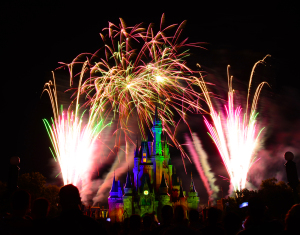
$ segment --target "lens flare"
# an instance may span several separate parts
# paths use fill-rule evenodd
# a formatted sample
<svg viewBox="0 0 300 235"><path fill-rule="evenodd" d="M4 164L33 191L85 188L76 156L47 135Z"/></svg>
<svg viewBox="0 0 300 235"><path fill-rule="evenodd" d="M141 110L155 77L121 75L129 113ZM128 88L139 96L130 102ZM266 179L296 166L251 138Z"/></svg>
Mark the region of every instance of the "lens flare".
<svg viewBox="0 0 300 235"><path fill-rule="evenodd" d="M248 116L248 104L252 79L255 69L258 64L263 63L268 55L255 64L252 70L249 82L247 98L246 109L244 113L242 113L242 106L234 107L234 91L232 87L232 75L230 78L228 70L228 88L229 86L227 106L225 105L226 114L217 113L215 108L211 101L211 98L203 78L200 73L199 87L201 87L207 104L210 110L210 115L212 119L212 124L204 116L204 120L210 135L217 147L230 178L231 183L235 191L245 188L248 172L251 166L255 161L255 154L260 146L261 142L260 134L264 128L259 130L257 126L257 116L256 109L257 103L261 90L266 82L263 82L259 84L255 92L250 112Z"/></svg>

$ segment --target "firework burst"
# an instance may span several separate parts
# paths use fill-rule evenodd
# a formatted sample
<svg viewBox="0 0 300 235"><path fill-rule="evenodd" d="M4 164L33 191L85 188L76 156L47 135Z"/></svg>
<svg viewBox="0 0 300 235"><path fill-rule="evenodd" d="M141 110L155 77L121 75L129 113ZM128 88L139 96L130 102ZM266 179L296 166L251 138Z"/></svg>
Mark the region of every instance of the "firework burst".
<svg viewBox="0 0 300 235"><path fill-rule="evenodd" d="M181 150L183 156L187 156L175 138L177 124L174 120L174 114L178 113L182 120L187 124L185 115L188 111L195 110L199 107L197 103L201 97L199 91L194 91L195 85L190 77L193 72L186 66L184 58L189 55L187 51L179 52L185 47L200 47L200 43L186 43L187 39L178 43L184 22L178 26L175 24L162 29L164 15L163 15L159 31L154 34L153 25L149 25L147 29L138 24L132 27L127 27L124 21L120 18L120 25L109 23L109 27L104 29L107 35L101 35L104 42L105 58L98 57L96 53L92 55L84 54L89 68L89 78L83 82L80 92L85 93L88 100L86 104L92 107L102 107L97 111L113 112L115 119L118 120L118 130L125 134L125 140L135 144L130 138L130 129L128 125L128 121L130 117L136 118L138 123L142 138L146 138L147 129L151 129L152 121L155 111L155 106L159 106L158 109L159 116L164 126L164 130L171 139L177 148ZM78 59L81 55L68 65L72 75L74 65L80 63ZM168 31L176 29L172 36L166 36Z"/></svg>
<svg viewBox="0 0 300 235"><path fill-rule="evenodd" d="M204 120L210 135L217 147L230 178L231 183L234 189L239 191L245 187L248 172L251 166L255 161L255 155L256 151L260 145L261 138L259 138L263 128L259 130L257 126L257 118L256 107L260 92L266 82L260 83L255 92L249 115L248 112L248 105L250 93L250 89L255 68L258 64L263 63L267 56L264 59L257 62L254 66L252 70L249 82L246 109L243 114L241 106L234 107L234 91L232 87L232 75L230 78L228 70L228 85L229 89L228 94L228 102L225 106L226 114L218 114L213 105L205 83L202 76L200 76L199 85L203 92L207 104L210 110L210 115L212 119L212 125L204 116Z"/></svg>
<svg viewBox="0 0 300 235"><path fill-rule="evenodd" d="M59 162L64 184L72 184L80 187L81 190L90 180L89 178L91 174L93 162L93 152L95 148L95 143L101 132L106 125L104 125L104 119L99 114L97 107L92 107L89 113L88 121L85 125L83 119L85 111L79 114L80 109L78 104L79 96L78 92L76 99L75 110L71 110L72 103L67 111L61 110L61 114L59 114L55 79L53 75L53 82L51 81L45 84L43 92L48 92L51 101L54 117L51 124L45 118L43 121L53 146L53 151L50 147L50 149L55 160ZM79 83L79 87L80 89L82 76Z"/></svg>

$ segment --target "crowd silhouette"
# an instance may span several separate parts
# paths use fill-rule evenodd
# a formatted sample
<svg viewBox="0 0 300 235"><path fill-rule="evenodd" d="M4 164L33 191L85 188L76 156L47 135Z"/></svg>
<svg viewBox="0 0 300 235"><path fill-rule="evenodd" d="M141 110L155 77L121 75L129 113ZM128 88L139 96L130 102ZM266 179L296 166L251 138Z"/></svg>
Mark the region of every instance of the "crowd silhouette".
<svg viewBox="0 0 300 235"><path fill-rule="evenodd" d="M95 219L83 214L81 200L78 188L70 184L64 186L60 189L58 197L61 207L61 211L59 215L53 218L48 218L50 204L48 200L44 198L36 198L31 206L31 195L25 190L18 190L13 193L11 197L11 212L1 216L0 223L0 234L72 234L99 234L108 235L112 234L121 235L172 235L181 234L216 235L244 235L253 234L258 235L262 234L273 235L289 235L300 234L299 224L300 220L300 204L294 204L286 214L284 219L270 217L267 211L268 209L260 198L253 196L248 200L247 215L244 219L239 215L226 207L222 210L211 207L200 212L196 210L185 211L185 208L179 205L174 208L166 204L161 211L161 221L158 221L155 214L146 214L142 219L140 215L135 214L126 219L121 223L112 223L102 218Z"/></svg>

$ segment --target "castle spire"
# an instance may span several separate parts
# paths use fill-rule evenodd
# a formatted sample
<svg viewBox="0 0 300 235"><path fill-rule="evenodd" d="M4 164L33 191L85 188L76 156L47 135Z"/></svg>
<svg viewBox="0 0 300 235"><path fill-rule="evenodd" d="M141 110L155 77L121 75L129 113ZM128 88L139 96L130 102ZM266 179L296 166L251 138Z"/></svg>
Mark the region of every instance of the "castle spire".
<svg viewBox="0 0 300 235"><path fill-rule="evenodd" d="M172 179L172 185L175 186L179 186L180 185L177 174L176 173L176 169L174 166L173 170Z"/></svg>
<svg viewBox="0 0 300 235"><path fill-rule="evenodd" d="M162 173L162 177L161 181L160 188L163 188L168 187L166 183L166 179L165 178L164 173Z"/></svg>
<svg viewBox="0 0 300 235"><path fill-rule="evenodd" d="M168 195L168 188L164 174L165 173L162 173L162 177L161 182L159 189L160 194L163 195Z"/></svg>
<svg viewBox="0 0 300 235"><path fill-rule="evenodd" d="M121 198L122 196L122 190L120 181L118 179L118 197Z"/></svg>
<svg viewBox="0 0 300 235"><path fill-rule="evenodd" d="M158 107L156 104L155 109L155 113L154 122L155 124L158 119Z"/></svg>
<svg viewBox="0 0 300 235"><path fill-rule="evenodd" d="M161 139L162 127L162 123L158 116L158 108L156 105L155 110L155 116L153 121L153 125L151 129L153 133L154 140L153 145L153 155L155 156L157 155L162 156L162 146Z"/></svg>
<svg viewBox="0 0 300 235"><path fill-rule="evenodd" d="M129 167L128 165L128 170L126 180L125 188L132 188L132 186L129 172Z"/></svg>
<svg viewBox="0 0 300 235"><path fill-rule="evenodd" d="M110 197L118 197L118 190L119 192L118 188L118 184L115 179L115 171L114 174L112 186L110 193Z"/></svg>
<svg viewBox="0 0 300 235"><path fill-rule="evenodd" d="M137 137L136 144L136 148L134 152L134 156L136 159L139 155L138 143L138 139Z"/></svg>
<svg viewBox="0 0 300 235"><path fill-rule="evenodd" d="M192 173L191 171L191 181L190 188L190 192L196 192L193 180Z"/></svg>
<svg viewBox="0 0 300 235"><path fill-rule="evenodd" d="M182 185L182 181L180 181L180 191L179 198L180 198L184 197Z"/></svg>

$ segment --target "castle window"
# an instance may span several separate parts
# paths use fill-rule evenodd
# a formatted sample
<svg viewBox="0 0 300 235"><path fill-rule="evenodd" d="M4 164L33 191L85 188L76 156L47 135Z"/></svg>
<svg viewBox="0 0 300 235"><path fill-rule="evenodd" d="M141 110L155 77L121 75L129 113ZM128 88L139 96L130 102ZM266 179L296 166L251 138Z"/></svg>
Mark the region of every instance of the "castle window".
<svg viewBox="0 0 300 235"><path fill-rule="evenodd" d="M144 190L144 195L148 195L149 193L149 191L148 190Z"/></svg>
<svg viewBox="0 0 300 235"><path fill-rule="evenodd" d="M143 162L145 163L146 162L146 158L143 158Z"/></svg>
<svg viewBox="0 0 300 235"><path fill-rule="evenodd" d="M146 153L143 153L143 156L146 157Z"/></svg>

